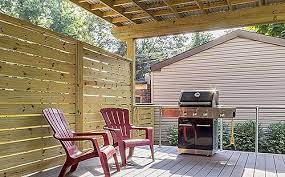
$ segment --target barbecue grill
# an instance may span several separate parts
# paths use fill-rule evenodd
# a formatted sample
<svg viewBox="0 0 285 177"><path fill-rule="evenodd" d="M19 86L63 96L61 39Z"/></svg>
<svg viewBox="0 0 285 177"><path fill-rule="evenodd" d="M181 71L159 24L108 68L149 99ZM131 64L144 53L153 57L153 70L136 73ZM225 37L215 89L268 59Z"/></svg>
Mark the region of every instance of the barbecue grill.
<svg viewBox="0 0 285 177"><path fill-rule="evenodd" d="M219 106L219 92L216 90L208 90L204 91L181 91L180 99L178 103L179 107L176 114L179 115L178 120L178 151L181 153L186 153L204 155L213 155L217 151L218 147L218 118L231 118L235 117L235 109L228 107L223 107ZM172 114L176 110L172 108Z"/></svg>

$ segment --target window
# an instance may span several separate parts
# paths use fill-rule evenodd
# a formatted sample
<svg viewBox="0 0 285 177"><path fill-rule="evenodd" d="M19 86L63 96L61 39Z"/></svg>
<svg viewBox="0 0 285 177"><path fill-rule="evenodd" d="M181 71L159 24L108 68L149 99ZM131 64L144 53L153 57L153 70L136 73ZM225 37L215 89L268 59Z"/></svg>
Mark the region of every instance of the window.
<svg viewBox="0 0 285 177"><path fill-rule="evenodd" d="M135 96L135 102L137 103L141 103L142 99L142 97L140 96Z"/></svg>

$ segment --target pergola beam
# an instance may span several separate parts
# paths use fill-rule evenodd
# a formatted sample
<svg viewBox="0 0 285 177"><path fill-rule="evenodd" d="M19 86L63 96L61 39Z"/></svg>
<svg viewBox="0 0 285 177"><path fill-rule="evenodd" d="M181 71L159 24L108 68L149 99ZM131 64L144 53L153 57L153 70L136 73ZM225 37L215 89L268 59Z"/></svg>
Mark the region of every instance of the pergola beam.
<svg viewBox="0 0 285 177"><path fill-rule="evenodd" d="M133 2L132 0L115 0L114 3L115 6L129 5L134 3ZM187 4L192 3L188 0L171 0L170 4L172 5ZM146 0L136 0L139 2L143 2Z"/></svg>
<svg viewBox="0 0 285 177"><path fill-rule="evenodd" d="M146 5L143 3L137 0L132 0L132 2L136 5L143 11L150 16L153 20L158 21L160 20L155 16L148 10L147 9Z"/></svg>
<svg viewBox="0 0 285 177"><path fill-rule="evenodd" d="M270 5L232 11L228 11L223 13L210 14L212 15L204 14L204 15L181 18L176 20L156 22L147 23L129 26L117 27L113 28L112 32L114 36L120 39L124 40L132 38L136 39L138 38L142 38L158 36L167 35L186 33L219 29L238 27L257 24L264 24L281 22L285 22L285 3L277 3L279 4Z"/></svg>
<svg viewBox="0 0 285 177"><path fill-rule="evenodd" d="M112 23L112 19L107 17L108 18L104 18L103 16L103 12L102 12L99 10L92 10L91 5L88 3L84 1L73 0L69 0L75 4L79 5L80 6L86 10L92 13L105 20L111 23ZM117 25L113 23L113 24L117 26Z"/></svg>
<svg viewBox="0 0 285 177"><path fill-rule="evenodd" d="M163 0L163 1L167 6L175 15L177 18L180 18L180 15L177 11L175 7L170 5L168 1L169 0Z"/></svg>
<svg viewBox="0 0 285 177"><path fill-rule="evenodd" d="M203 8L207 10L208 9L220 7L227 6L229 5L224 1L220 1L218 2L214 2L210 4L212 5L206 4L205 4ZM177 13L179 14L181 13L195 11L199 10L199 8L198 7L194 5L195 6L188 6L177 9ZM173 11L166 9L162 9L164 10L159 10L153 13L154 16L163 16L173 14ZM256 0L232 0L231 2L232 6L234 4L240 4L246 2L256 2ZM134 21L136 19L148 18L148 15L146 14L137 14L132 16ZM119 17L115 18L113 18L112 21L114 23L124 22L125 20L125 18ZM171 4L172 1L168 3ZM128 10L125 12L128 13Z"/></svg>
<svg viewBox="0 0 285 177"><path fill-rule="evenodd" d="M100 0L100 2L112 9L112 10L116 12L130 21L135 24L137 23L133 20L132 19L132 15L128 14L125 14L124 10L120 7L114 6L113 1L111 0Z"/></svg>
<svg viewBox="0 0 285 177"><path fill-rule="evenodd" d="M203 13L207 14L207 12L204 8L203 2L200 1L202 0L195 0L196 3L199 8Z"/></svg>
<svg viewBox="0 0 285 177"><path fill-rule="evenodd" d="M226 0L227 4L229 8L229 10L233 10L232 4L230 0Z"/></svg>

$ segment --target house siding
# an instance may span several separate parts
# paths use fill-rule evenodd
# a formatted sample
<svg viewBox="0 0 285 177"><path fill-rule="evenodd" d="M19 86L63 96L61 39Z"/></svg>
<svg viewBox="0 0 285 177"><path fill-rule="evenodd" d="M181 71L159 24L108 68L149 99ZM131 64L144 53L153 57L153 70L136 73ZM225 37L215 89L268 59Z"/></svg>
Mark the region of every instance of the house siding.
<svg viewBox="0 0 285 177"><path fill-rule="evenodd" d="M159 71L152 72L153 81L153 103L161 105L177 105L178 98L181 90L202 90L215 88L220 91L220 104L224 105L233 106L278 105L285 105L285 47L238 37L219 45L164 67ZM261 110L260 117L261 122L267 123L271 120L278 121L285 120L285 110L275 109L277 110ZM170 125L177 125L177 119L162 119L162 138L165 142L167 135L167 130ZM238 110L236 118L240 120L255 119L255 114L254 110ZM158 119L154 122L157 130L158 126ZM158 132L154 137L158 138ZM156 113L158 116L158 109Z"/></svg>

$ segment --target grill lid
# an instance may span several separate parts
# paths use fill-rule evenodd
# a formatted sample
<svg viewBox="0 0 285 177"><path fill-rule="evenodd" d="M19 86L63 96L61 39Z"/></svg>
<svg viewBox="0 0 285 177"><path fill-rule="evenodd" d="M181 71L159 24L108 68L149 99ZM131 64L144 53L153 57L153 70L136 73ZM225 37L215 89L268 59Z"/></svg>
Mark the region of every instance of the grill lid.
<svg viewBox="0 0 285 177"><path fill-rule="evenodd" d="M218 98L219 92L216 90L209 90L205 91L181 91L179 102L179 106L182 107L216 107L218 104Z"/></svg>

